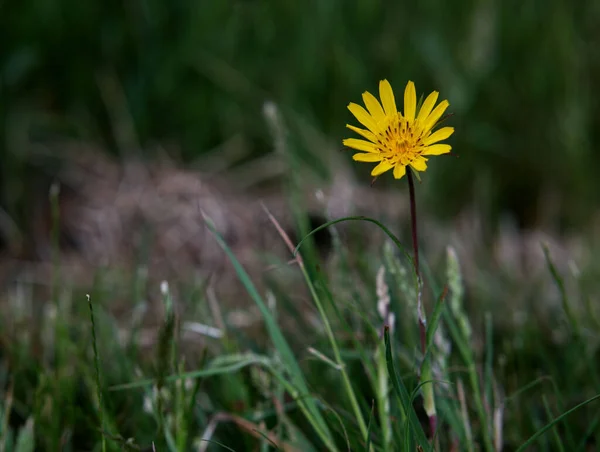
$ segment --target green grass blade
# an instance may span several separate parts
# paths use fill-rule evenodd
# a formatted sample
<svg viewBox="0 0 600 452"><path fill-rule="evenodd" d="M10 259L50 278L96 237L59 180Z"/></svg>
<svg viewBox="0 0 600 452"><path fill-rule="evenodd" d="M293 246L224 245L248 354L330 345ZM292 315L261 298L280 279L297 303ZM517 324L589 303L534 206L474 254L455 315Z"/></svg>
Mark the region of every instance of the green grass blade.
<svg viewBox="0 0 600 452"><path fill-rule="evenodd" d="M594 433L598 431L598 425L600 421L600 416L597 414L590 423L586 431L582 436L579 443L574 450L584 450L585 447L588 441L593 438Z"/></svg>
<svg viewBox="0 0 600 452"><path fill-rule="evenodd" d="M301 393L298 388L294 387L284 375L276 370L272 365L269 358L257 355L247 359L241 359L233 364L224 366L222 365L203 370L188 372L170 376L165 378L165 382L170 382L185 379L196 379L211 376L221 375L235 372L252 365L259 365L267 369L286 389L292 395ZM156 383L155 379L144 380L116 386L110 387L111 391L137 388L151 385ZM309 398L301 394L296 397L296 401L303 411L306 409L301 402Z"/></svg>
<svg viewBox="0 0 600 452"><path fill-rule="evenodd" d="M553 433L554 441L556 448L556 450L560 452L564 452L565 448L559 433L557 429L553 429ZM543 394L542 399L545 411L549 418L553 416L552 412L548 403L547 397Z"/></svg>
<svg viewBox="0 0 600 452"><path fill-rule="evenodd" d="M263 317L269 334L274 345L278 351L285 366L289 372L294 386L298 389L301 395L307 395L309 392L308 387L298 363L290 347L270 311L252 282L249 276L226 243L221 235L215 228L213 223L208 217L204 216L207 226L215 237L218 243L227 255L234 267L236 274L259 309ZM305 414L329 450L336 450L330 431L315 402L310 398L304 398L299 403Z"/></svg>
<svg viewBox="0 0 600 452"><path fill-rule="evenodd" d="M493 355L494 351L493 346L493 325L491 315L492 314L486 311L485 318L485 332L486 336L485 345L486 350L485 352L484 389L484 394L488 401L492 401L493 364Z"/></svg>
<svg viewBox="0 0 600 452"><path fill-rule="evenodd" d="M355 417L364 440L366 442L367 428L353 387L340 354L339 347L329 320L325 311L323 305L307 272L303 264L300 267L322 320L325 328L326 334L328 338L334 354L335 360L339 368L341 374L343 386L353 410Z"/></svg>
<svg viewBox="0 0 600 452"><path fill-rule="evenodd" d="M434 336L436 331L443 312L444 305L444 301L447 295L448 290L446 285L438 298L434 307L434 309L429 322L426 334L426 342L427 350L429 351L433 342Z"/></svg>
<svg viewBox="0 0 600 452"><path fill-rule="evenodd" d="M369 414L367 430L367 441L366 446L364 450L366 451L370 451L371 449L371 431L373 415L374 407L374 401L372 401L370 414Z"/></svg>
<svg viewBox="0 0 600 452"><path fill-rule="evenodd" d="M90 314L90 318L92 337L92 341L94 360L95 381L96 387L96 393L98 400L98 414L100 427L100 431L104 431L105 427L104 422L104 412L100 372L99 355L97 344L96 327L93 307L90 295L88 293L87 298ZM101 439L101 447L103 452L106 452L106 439L103 433Z"/></svg>
<svg viewBox="0 0 600 452"><path fill-rule="evenodd" d="M550 383L557 392L556 384L551 376L541 376L520 388L505 398L505 403L509 403L513 400L518 399L521 395L534 388L541 385L546 381Z"/></svg>
<svg viewBox="0 0 600 452"><path fill-rule="evenodd" d="M35 449L34 424L34 418L29 418L23 427L19 431L14 449L14 452L33 452Z"/></svg>
<svg viewBox="0 0 600 452"><path fill-rule="evenodd" d="M207 442L210 444L214 444L219 446L222 448L232 452L237 452L236 450L231 448L224 444L218 441L214 440L201 439L202 442Z"/></svg>
<svg viewBox="0 0 600 452"><path fill-rule="evenodd" d="M577 320L571 308L564 281L558 270L552 260L549 249L547 245L542 246L546 263L554 281L560 293L562 305L570 326L577 335L579 335L579 328Z"/></svg>
<svg viewBox="0 0 600 452"><path fill-rule="evenodd" d="M597 395L577 405L559 416L540 429L518 448L516 452L519 452L524 450L531 445L548 430L572 413L590 403L600 398L600 394Z"/></svg>
<svg viewBox="0 0 600 452"><path fill-rule="evenodd" d="M421 380L426 381L433 379L432 370L432 347L435 335L443 310L444 304L444 300L447 294L447 286L445 286L443 291L438 298L426 332L426 349L421 368ZM430 425L437 425L437 412L435 398L434 385L424 386L422 392L424 404L424 408L430 420Z"/></svg>
<svg viewBox="0 0 600 452"><path fill-rule="evenodd" d="M414 410L412 406L409 394L401 379L399 378L395 368L390 339L389 327L386 326L384 330L384 338L386 350L386 358L389 376L392 382L392 385L406 417L406 422L415 436L418 444L426 450L432 450L431 446L428 441L426 436Z"/></svg>
<svg viewBox="0 0 600 452"><path fill-rule="evenodd" d="M301 239L293 253L295 257L303 242L311 236L320 231L332 225L347 221L364 221L376 224L394 243L412 263L413 263L413 257L407 252L405 248L399 240L387 227L377 220L364 216L351 216L349 217L345 217L329 221L314 229L303 238Z"/></svg>
<svg viewBox="0 0 600 452"><path fill-rule="evenodd" d="M210 367L207 369L187 372L168 376L164 380L170 382L185 379L196 379L235 372L248 366L257 364L264 365L269 365L268 358L258 355L257 355L250 358L238 361L230 365L222 366ZM152 385L156 383L157 379L146 379L128 383L111 386L108 390L116 391L139 388Z"/></svg>

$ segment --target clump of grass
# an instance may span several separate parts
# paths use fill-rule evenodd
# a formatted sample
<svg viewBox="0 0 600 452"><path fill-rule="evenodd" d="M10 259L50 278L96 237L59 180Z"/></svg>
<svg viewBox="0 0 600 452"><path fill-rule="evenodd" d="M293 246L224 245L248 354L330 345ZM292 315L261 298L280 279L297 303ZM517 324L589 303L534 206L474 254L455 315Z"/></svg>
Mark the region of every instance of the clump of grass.
<svg viewBox="0 0 600 452"><path fill-rule="evenodd" d="M410 274L411 261L393 249L393 241L384 245L371 278L371 305L336 299L336 289L323 273L305 277L330 329L307 332L305 338L288 338L275 319L275 315L218 232L212 229L263 317L272 346L254 350L231 334L211 341L224 341L218 353L210 352L197 364L185 364L175 314L177 305L166 285L163 289L165 320L157 340L154 366L133 343L120 344L112 318L101 307L106 301L101 291L92 293L86 319L85 310L75 303L58 303L67 310L44 320L60 361L35 361L24 331L4 343L0 378L3 395L0 442L6 450L50 449L58 444L76 449L135 450L154 447L158 450L207 450L217 443L236 451L276 444L281 450L413 450L418 445L425 450L493 450L535 447L545 451L559 447L581 450L597 436L598 417L591 404L596 403L598 368L591 359L579 364L568 356L594 356L591 342L569 340L553 344L542 341L518 349L495 340L493 317L484 315L481 322L465 309L465 291L457 253L449 248L446 258L446 272L423 272L434 303L428 311L426 356L422 356ZM591 325L582 320L556 267L549 267L571 309L566 319L576 337L588 337ZM542 378L534 379L526 357L532 348L539 355L546 371ZM434 397L437 422L435 437L427 428L427 397ZM386 298L395 322L377 309L377 300ZM512 333L524 338L538 331L533 324ZM392 234L372 218L363 225ZM355 272L342 258L338 272ZM343 244L340 240L335 251L344 256ZM285 310L284 295L275 309ZM508 369L512 362L521 362L524 367ZM443 275L443 285L432 275ZM566 370L560 363L564 360L571 366Z"/></svg>

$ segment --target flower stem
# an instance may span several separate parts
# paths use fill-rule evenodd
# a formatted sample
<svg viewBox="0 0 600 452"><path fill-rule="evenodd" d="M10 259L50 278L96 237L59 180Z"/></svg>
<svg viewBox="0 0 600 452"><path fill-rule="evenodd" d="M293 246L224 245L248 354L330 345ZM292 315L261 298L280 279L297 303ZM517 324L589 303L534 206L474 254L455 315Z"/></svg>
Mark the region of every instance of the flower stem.
<svg viewBox="0 0 600 452"><path fill-rule="evenodd" d="M415 272L417 280L417 287L416 291L420 342L423 359L432 359L426 355L426 320L424 308L422 302L422 282L420 273L417 222L416 203L414 183L412 169L407 168L407 175L409 187L411 222L412 243L413 247ZM430 386L423 394L427 408L427 412L429 420L430 434L433 439L437 424L437 418L433 390ZM427 378L430 378L430 366L427 366L428 372Z"/></svg>
<svg viewBox="0 0 600 452"><path fill-rule="evenodd" d="M421 351L424 357L426 352L426 323L423 306L422 305L422 282L420 273L417 222L416 203L414 183L412 171L409 167L407 173L409 188L412 239L414 262L415 271L417 279L417 303Z"/></svg>
<svg viewBox="0 0 600 452"><path fill-rule="evenodd" d="M414 183L412 172L413 171L409 168L407 172L407 175L409 187L410 205L411 221L412 241L414 257L414 264L417 278L420 282L419 256L418 243L417 222L416 205Z"/></svg>

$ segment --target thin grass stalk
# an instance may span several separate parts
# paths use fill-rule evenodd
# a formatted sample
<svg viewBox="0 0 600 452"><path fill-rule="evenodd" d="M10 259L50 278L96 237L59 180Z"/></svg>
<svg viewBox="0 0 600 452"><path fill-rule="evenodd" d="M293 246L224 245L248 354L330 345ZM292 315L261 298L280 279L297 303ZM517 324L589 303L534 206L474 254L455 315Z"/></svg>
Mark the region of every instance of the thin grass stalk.
<svg viewBox="0 0 600 452"><path fill-rule="evenodd" d="M392 438L389 393L389 379L385 354L385 343L379 342L375 350L376 376L376 382L373 386L376 394L377 403L383 440L383 449L386 451L392 450ZM376 280L377 310L383 321L382 330L387 326L393 331L395 321L395 316L390 310L390 300L389 288L385 281L385 266L382 265L378 271Z"/></svg>
<svg viewBox="0 0 600 452"><path fill-rule="evenodd" d="M546 431L554 427L557 423L561 421L574 412L583 407L595 401L600 399L600 393L579 404L558 416L551 421L540 429L519 447L515 452L520 452L525 450L541 437Z"/></svg>
<svg viewBox="0 0 600 452"><path fill-rule="evenodd" d="M362 435L367 442L368 440L368 429L361 411L349 378L330 324L322 303L316 291L304 264L302 256L297 254L297 249L300 244L295 248L288 236L277 221L269 211L265 209L270 220L283 238L291 252L295 255L296 261L303 275L316 305L325 327L326 333L334 354L334 361L339 367L342 377L344 388L348 396Z"/></svg>
<svg viewBox="0 0 600 452"><path fill-rule="evenodd" d="M494 452L494 447L491 439L487 415L483 403L482 394L477 371L471 348L469 348L468 342L468 338L464 336L464 330L459 327L450 312L446 317L447 324L451 332L460 354L467 367L467 372L472 390L476 410L481 426L482 434L484 442L484 449L488 452Z"/></svg>
<svg viewBox="0 0 600 452"><path fill-rule="evenodd" d="M552 430L554 442L557 451L561 452L565 452L565 447L559 433L557 428L553 428ZM542 395L542 401L547 415L550 420L554 417L549 405L546 395Z"/></svg>
<svg viewBox="0 0 600 452"><path fill-rule="evenodd" d="M188 425L185 412L186 380L179 380L174 383L176 399L175 423L176 433L176 444L177 450L185 450L188 440ZM178 366L178 373L184 373L184 367L183 362L180 362Z"/></svg>
<svg viewBox="0 0 600 452"><path fill-rule="evenodd" d="M60 238L60 227L59 223L60 217L60 208L59 204L60 186L55 181L51 187L49 192L49 196L51 207L51 244L52 268L52 300L58 310L58 292L59 282L60 246L59 240Z"/></svg>
<svg viewBox="0 0 600 452"><path fill-rule="evenodd" d="M101 435L101 442L102 452L106 452L106 439L104 433L104 414L100 374L99 355L97 347L97 340L93 307L90 296L88 293L87 298L90 314L90 319L92 331L92 341L94 360L95 379L98 402L98 413Z"/></svg>
<svg viewBox="0 0 600 452"><path fill-rule="evenodd" d="M464 385L461 378L458 378L456 386L457 388L457 395L460 405L460 418L462 422L466 444L467 452L473 452L473 436L471 427L471 423L468 412L467 405L464 388Z"/></svg>
<svg viewBox="0 0 600 452"><path fill-rule="evenodd" d="M404 423L404 448L401 450L415 450L410 444L414 439L423 450L432 450L432 447L427 438L424 432L421 424L412 405L412 397L408 392L402 380L398 375L395 368L395 360L392 351L389 326L384 326L384 341L386 349L386 361L388 368L388 373L401 410L404 414L406 420Z"/></svg>
<svg viewBox="0 0 600 452"><path fill-rule="evenodd" d="M483 403L482 395L475 363L471 353L469 353L468 364L468 373L470 382L473 392L473 396L481 426L484 443L484 449L488 452L494 452L495 449L491 440L487 416Z"/></svg>
<svg viewBox="0 0 600 452"><path fill-rule="evenodd" d="M326 423L316 405L310 398L302 399L308 396L308 388L301 370L290 347L266 305L250 278L222 237L216 229L212 220L203 213L206 224L209 229L214 235L219 245L225 252L232 264L240 280L260 310L271 338L292 376L295 387L282 380L291 396L298 401L300 408L323 442L328 451L337 451L336 447ZM282 231L280 226L270 214L268 215L278 231ZM293 246L288 236L282 235L286 239L289 247L293 251Z"/></svg>
<svg viewBox="0 0 600 452"><path fill-rule="evenodd" d="M467 372L472 390L476 411L481 427L484 444L484 450L491 452L495 450L493 444L487 414L483 402L483 397L472 349L470 346L471 328L468 318L462 309L461 302L463 292L458 260L456 254L452 248L449 248L447 253L448 277L448 284L452 298L449 303L450 309L445 313L446 324L457 347L460 355L467 367Z"/></svg>
<svg viewBox="0 0 600 452"><path fill-rule="evenodd" d="M10 426L9 421L12 409L13 397L13 383L10 383L4 395L3 407L1 404L0 407L0 452L5 452L9 440L8 438Z"/></svg>
<svg viewBox="0 0 600 452"><path fill-rule="evenodd" d="M59 298L60 276L60 207L59 203L60 185L55 181L51 186L49 192L49 200L51 208L51 259L52 263L51 272L51 302L56 314L62 311ZM56 361L56 381L60 380L59 374L62 361L62 355L61 350L58 345L58 340L63 337L61 333L62 327L61 322L59 322L59 317L54 317L53 322L54 336L51 349Z"/></svg>
<svg viewBox="0 0 600 452"><path fill-rule="evenodd" d="M161 282L161 291L165 313L165 319L160 331L157 352L156 382L157 396L157 405L158 431L163 433L163 434L168 445L172 440L166 424L165 413L165 403L162 390L166 387L167 382L166 377L172 369L173 349L175 337L175 319L173 309L173 305L167 281Z"/></svg>
<svg viewBox="0 0 600 452"><path fill-rule="evenodd" d="M326 334L331 345L335 362L340 368L345 391L348 397L362 435L366 442L368 439L368 429L359 406L356 396L352 387L350 379L346 371L334 334L320 298L315 289L303 263L299 259L299 266L305 279L325 327Z"/></svg>
<svg viewBox="0 0 600 452"><path fill-rule="evenodd" d="M376 395L383 440L383 450L387 452L393 450L392 445L391 415L390 411L389 388L389 379L385 351L385 343L380 343L376 351L375 355L377 370L377 385L375 385ZM402 419L403 423L406 420Z"/></svg>

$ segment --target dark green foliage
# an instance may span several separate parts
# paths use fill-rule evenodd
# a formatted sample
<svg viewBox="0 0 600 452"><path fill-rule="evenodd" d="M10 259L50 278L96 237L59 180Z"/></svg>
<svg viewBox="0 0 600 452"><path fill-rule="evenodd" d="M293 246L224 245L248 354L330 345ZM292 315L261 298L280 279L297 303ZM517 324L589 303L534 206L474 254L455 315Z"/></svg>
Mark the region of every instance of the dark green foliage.
<svg viewBox="0 0 600 452"><path fill-rule="evenodd" d="M509 209L523 226L539 222L540 198L549 195L561 214L551 219L561 226L578 225L590 215L590 207L598 203L600 187L595 171L600 162L595 146L600 128L600 43L596 25L600 19L600 8L595 1L570 2L559 0L523 2L459 1L451 4L355 1L350 8L344 1L270 2L247 0L95 2L28 2L3 2L0 17L0 93L1 205L20 222L25 222L25 204L30 196L24 180L33 180L39 159L32 156L31 144L68 136L105 144L108 152L128 153L159 143L180 145L178 156L187 162L236 135L251 158L271 149L259 111L267 98L293 110L337 144L347 132L343 125L352 118L345 108L349 101L360 101L360 92L376 89L379 79L388 78L400 93L408 78L414 80L419 94L435 89L450 100L457 132L451 141L460 160L449 158L431 165L427 195L437 213L450 216L467 203L475 202L487 212L488 227L493 227L500 212Z"/></svg>

